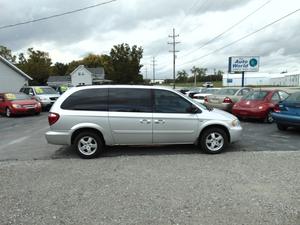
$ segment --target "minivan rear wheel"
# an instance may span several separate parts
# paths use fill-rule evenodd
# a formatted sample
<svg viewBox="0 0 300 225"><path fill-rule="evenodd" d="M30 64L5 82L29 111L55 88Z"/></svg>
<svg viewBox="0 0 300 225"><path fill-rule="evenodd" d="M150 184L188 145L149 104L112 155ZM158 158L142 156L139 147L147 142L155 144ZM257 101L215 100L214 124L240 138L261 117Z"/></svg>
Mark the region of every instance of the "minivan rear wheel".
<svg viewBox="0 0 300 225"><path fill-rule="evenodd" d="M85 131L86 132L79 133L76 137L74 142L74 146L77 153L81 158L89 159L97 157L102 150L103 148L103 143L101 139L97 134L93 132Z"/></svg>
<svg viewBox="0 0 300 225"><path fill-rule="evenodd" d="M224 150L228 143L228 137L226 133L223 129L219 128L215 127L217 128L212 127L205 130L202 134L200 138L200 145L203 152L211 154L216 154L221 152Z"/></svg>

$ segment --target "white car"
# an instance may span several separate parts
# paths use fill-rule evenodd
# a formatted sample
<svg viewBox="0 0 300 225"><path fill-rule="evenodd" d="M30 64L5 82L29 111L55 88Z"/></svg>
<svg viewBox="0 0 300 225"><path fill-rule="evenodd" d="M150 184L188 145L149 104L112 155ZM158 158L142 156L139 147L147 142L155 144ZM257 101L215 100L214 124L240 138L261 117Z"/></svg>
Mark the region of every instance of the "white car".
<svg viewBox="0 0 300 225"><path fill-rule="evenodd" d="M192 99L193 98L196 101L203 104L205 99L205 97L210 96L208 95L212 95L214 94L222 88L208 88L204 93L200 93L193 95Z"/></svg>
<svg viewBox="0 0 300 225"><path fill-rule="evenodd" d="M214 87L213 83L211 82L206 82L201 86L206 87L208 88L209 87Z"/></svg>

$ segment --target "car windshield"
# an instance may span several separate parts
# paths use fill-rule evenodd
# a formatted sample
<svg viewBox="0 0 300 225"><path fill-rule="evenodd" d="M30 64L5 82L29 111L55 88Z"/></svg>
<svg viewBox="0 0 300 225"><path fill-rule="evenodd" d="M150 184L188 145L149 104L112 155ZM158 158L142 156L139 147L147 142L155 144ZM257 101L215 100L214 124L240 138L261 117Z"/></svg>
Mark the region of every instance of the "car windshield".
<svg viewBox="0 0 300 225"><path fill-rule="evenodd" d="M235 95L235 93L240 89L229 89L225 88L227 89L221 89L215 93L218 95Z"/></svg>
<svg viewBox="0 0 300 225"><path fill-rule="evenodd" d="M34 88L37 95L42 94L57 94L55 90L53 88L49 87L36 87Z"/></svg>
<svg viewBox="0 0 300 225"><path fill-rule="evenodd" d="M10 101L19 100L27 100L31 99L30 96L27 95L22 93L6 93L5 96L6 99Z"/></svg>
<svg viewBox="0 0 300 225"><path fill-rule="evenodd" d="M253 91L255 92L251 92L242 98L245 100L262 100L267 96L268 92L269 91Z"/></svg>
<svg viewBox="0 0 300 225"><path fill-rule="evenodd" d="M294 93L289 96L285 101L285 102L292 103L300 103L300 92L296 92L298 93Z"/></svg>

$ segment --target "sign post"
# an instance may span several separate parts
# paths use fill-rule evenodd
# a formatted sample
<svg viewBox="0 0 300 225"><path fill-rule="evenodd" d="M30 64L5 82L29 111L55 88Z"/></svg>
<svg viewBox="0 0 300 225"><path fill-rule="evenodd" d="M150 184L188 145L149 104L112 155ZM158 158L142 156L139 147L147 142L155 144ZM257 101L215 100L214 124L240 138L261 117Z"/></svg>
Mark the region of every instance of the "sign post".
<svg viewBox="0 0 300 225"><path fill-rule="evenodd" d="M259 70L259 64L260 60L259 56L235 56L233 57L229 57L229 67L228 72L231 73L242 73L242 87L244 87L245 81L244 83L245 77L245 72L258 72Z"/></svg>

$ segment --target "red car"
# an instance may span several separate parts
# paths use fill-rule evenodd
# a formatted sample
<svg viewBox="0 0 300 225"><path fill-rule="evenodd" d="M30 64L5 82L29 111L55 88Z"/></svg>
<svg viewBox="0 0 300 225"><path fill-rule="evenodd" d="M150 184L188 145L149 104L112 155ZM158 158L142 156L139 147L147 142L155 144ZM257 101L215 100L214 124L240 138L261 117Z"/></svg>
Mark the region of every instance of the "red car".
<svg viewBox="0 0 300 225"><path fill-rule="evenodd" d="M266 122L271 123L274 121L272 117L272 113L274 108L277 103L285 99L289 96L289 94L283 91L279 90L256 90L251 92L245 96L233 106L232 113L236 116L240 118L247 118L262 119Z"/></svg>
<svg viewBox="0 0 300 225"><path fill-rule="evenodd" d="M0 93L0 114L4 114L8 117L19 114L36 114L36 115L40 114L41 110L41 104L36 100L25 94L21 93Z"/></svg>

